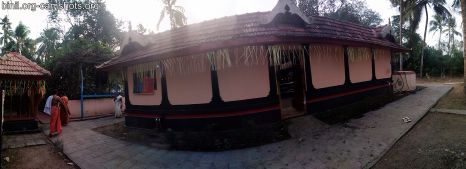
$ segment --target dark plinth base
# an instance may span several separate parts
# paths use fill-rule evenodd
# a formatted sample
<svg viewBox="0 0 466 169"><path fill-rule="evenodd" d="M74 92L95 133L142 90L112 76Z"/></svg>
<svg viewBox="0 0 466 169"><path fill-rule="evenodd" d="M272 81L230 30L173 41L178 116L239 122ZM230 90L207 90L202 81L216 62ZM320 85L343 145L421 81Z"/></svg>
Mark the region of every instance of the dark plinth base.
<svg viewBox="0 0 466 169"><path fill-rule="evenodd" d="M12 120L4 121L3 126L3 134L12 134L23 133L40 132L38 121L34 119L22 119L18 120Z"/></svg>

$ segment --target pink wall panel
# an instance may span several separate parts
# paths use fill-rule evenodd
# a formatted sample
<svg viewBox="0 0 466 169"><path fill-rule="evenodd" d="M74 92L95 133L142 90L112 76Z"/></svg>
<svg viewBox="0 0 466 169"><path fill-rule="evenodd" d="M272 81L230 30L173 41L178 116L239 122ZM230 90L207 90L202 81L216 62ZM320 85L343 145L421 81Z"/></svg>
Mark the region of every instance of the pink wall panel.
<svg viewBox="0 0 466 169"><path fill-rule="evenodd" d="M269 84L269 72L268 64L265 51L256 52L257 59L252 60L253 64L248 65L244 64L244 58L243 53L231 52L230 58L232 61L232 65L223 69L218 70L218 74L219 86L221 98L225 101L232 101L249 99L265 97L269 94L270 89Z"/></svg>
<svg viewBox="0 0 466 169"><path fill-rule="evenodd" d="M376 78L379 79L390 78L391 76L391 54L390 50L386 49L376 49L375 52L375 70Z"/></svg>
<svg viewBox="0 0 466 169"><path fill-rule="evenodd" d="M310 65L312 77L312 82L315 88L317 89L329 87L336 86L344 84L345 80L344 57L344 50L342 46L330 45L310 45Z"/></svg>
<svg viewBox="0 0 466 169"><path fill-rule="evenodd" d="M356 52L355 51L356 55L354 59L349 59L349 69L350 81L353 83L357 83L361 82L370 81L372 78L372 67L371 52L369 48L354 48L352 49L357 49L361 51L362 52ZM351 54L349 54L349 58L351 58ZM367 56L362 56L362 55L366 55Z"/></svg>
<svg viewBox="0 0 466 169"><path fill-rule="evenodd" d="M167 82L168 96L169 100L172 105L202 104L209 103L212 99L212 95L211 72L209 71L203 71L199 72L195 72L175 73L167 76ZM209 67L210 65L206 64L205 66ZM206 70L210 70L207 67Z"/></svg>

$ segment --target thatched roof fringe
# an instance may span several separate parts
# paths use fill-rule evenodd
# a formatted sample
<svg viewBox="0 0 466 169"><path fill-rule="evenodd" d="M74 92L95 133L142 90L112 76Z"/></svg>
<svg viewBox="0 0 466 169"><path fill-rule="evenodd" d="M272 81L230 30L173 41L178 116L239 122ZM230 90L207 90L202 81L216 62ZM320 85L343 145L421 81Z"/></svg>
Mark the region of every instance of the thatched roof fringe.
<svg viewBox="0 0 466 169"><path fill-rule="evenodd" d="M0 80L0 88L4 89L6 93L6 95L21 95L25 93L29 96L36 95L34 94L39 94L42 96L44 95L46 91L45 90L46 84L45 80L21 80L7 79L3 79L5 80Z"/></svg>
<svg viewBox="0 0 466 169"><path fill-rule="evenodd" d="M129 67L131 71L136 73L138 78L144 77L144 72L152 72L151 77L153 77L153 70L160 69L160 73L164 75L171 76L177 74L183 75L214 70L219 70L238 67L263 65L276 66L284 69L283 65L303 63L304 55L306 51L301 45L277 45L273 46L268 46L268 49L264 46L248 46L229 49L221 49L200 54L181 57L170 57L166 59L154 62L144 63ZM302 62L298 62L299 59Z"/></svg>

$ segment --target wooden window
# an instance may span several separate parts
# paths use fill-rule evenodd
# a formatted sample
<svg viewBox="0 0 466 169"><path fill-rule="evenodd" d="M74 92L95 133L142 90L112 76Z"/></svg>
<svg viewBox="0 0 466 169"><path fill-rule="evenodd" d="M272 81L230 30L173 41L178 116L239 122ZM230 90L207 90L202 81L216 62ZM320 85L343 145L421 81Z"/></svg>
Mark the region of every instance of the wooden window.
<svg viewBox="0 0 466 169"><path fill-rule="evenodd" d="M133 73L133 85L134 83L133 89L133 93L146 94L153 94L157 89L157 83L155 82L156 76L156 71L154 70L150 71L148 71L137 73Z"/></svg>

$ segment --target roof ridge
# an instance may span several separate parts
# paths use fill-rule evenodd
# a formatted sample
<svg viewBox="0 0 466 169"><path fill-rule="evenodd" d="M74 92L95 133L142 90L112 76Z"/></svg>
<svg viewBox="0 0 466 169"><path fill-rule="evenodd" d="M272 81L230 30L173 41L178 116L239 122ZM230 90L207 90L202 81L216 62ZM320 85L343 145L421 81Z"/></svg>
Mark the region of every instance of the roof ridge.
<svg viewBox="0 0 466 169"><path fill-rule="evenodd" d="M373 29L375 28L372 27L363 25L354 23L344 20L333 18L328 17L326 16L322 16L314 15L309 17L313 18L317 18L329 20L336 23L343 24L348 24L348 25L357 27L361 28L370 29L368 30Z"/></svg>
<svg viewBox="0 0 466 169"><path fill-rule="evenodd" d="M9 54L15 57L16 57L31 67L37 71L47 75L48 75L52 74L47 70L41 67L36 63L32 61L24 56L17 52L10 52L4 55L9 55Z"/></svg>
<svg viewBox="0 0 466 169"><path fill-rule="evenodd" d="M222 17L204 21L184 26L173 30L169 30L149 36L154 43L146 46L142 49L117 58L114 58L100 65L99 68L107 69L124 62L134 62L147 58L155 60L173 57L176 55L185 55L190 53L203 52L209 50L221 48L223 46L235 46L247 44L264 43L274 43L279 42L281 37L298 38L306 39L311 38L324 38L332 40L341 40L358 42L389 47L402 51L407 49L377 36L376 28L322 16L310 16L311 24L306 24L304 28L291 26L287 27L283 27L280 25L262 23L265 18L270 11L265 12L256 12Z"/></svg>
<svg viewBox="0 0 466 169"><path fill-rule="evenodd" d="M228 19L236 17L240 17L255 16L259 14L266 14L270 13L270 11L260 12L262 11L258 11L256 12L246 13L220 17L195 23L191 24L188 24L175 29L166 30L161 32L156 33L149 36L155 36L172 32L178 32L184 30L182 29L187 29L187 27L197 26L202 24L215 22L217 21L221 21L225 19Z"/></svg>

